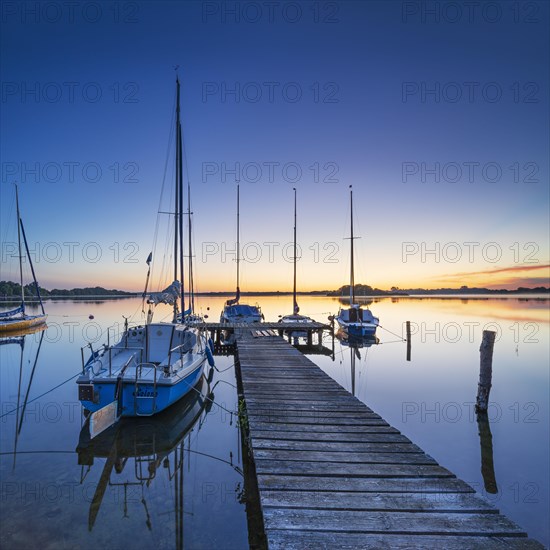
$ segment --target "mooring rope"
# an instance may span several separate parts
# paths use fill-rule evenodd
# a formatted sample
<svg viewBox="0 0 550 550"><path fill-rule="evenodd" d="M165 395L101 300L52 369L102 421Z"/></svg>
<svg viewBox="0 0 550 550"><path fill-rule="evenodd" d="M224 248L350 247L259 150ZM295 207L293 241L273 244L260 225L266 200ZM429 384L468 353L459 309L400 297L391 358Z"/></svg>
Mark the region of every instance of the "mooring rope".
<svg viewBox="0 0 550 550"><path fill-rule="evenodd" d="M380 325L377 326L382 329L385 330L394 336L401 339L400 341L405 342L407 340L400 335L395 333L384 327Z"/></svg>
<svg viewBox="0 0 550 550"><path fill-rule="evenodd" d="M78 373L72 376L68 379L40 395L36 397L22 405L11 410L1 415L0 418L2 418L22 408L27 404L27 405L50 393L55 390L72 380L77 376L81 374L81 370Z"/></svg>

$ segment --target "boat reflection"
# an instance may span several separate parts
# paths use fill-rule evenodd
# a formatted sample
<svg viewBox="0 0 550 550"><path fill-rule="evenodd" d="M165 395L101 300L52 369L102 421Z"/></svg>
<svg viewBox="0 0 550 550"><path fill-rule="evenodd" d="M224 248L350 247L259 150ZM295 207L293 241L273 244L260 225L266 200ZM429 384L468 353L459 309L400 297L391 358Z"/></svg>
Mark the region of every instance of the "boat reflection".
<svg viewBox="0 0 550 550"><path fill-rule="evenodd" d="M152 531L151 519L147 506L145 490L150 487L159 470L163 470L173 488L175 521L176 547L183 548L183 503L184 455L186 442L190 441L191 434L199 431L211 409L214 397L208 381L204 375L189 394L164 411L153 416L123 419L91 440L87 421L82 428L77 449L79 465L83 466L81 485L90 471L96 458L106 459L90 507L88 521L89 530L93 530L107 487L121 487L124 495L124 515L127 511L127 492L136 486L141 490L147 528ZM124 472L124 482L121 477Z"/></svg>
<svg viewBox="0 0 550 550"><path fill-rule="evenodd" d="M354 397L356 396L356 359L361 360L361 352L358 350L365 348L369 348L374 345L378 345L380 341L375 335L352 335L345 331L340 329L335 334L336 338L340 341L341 345L349 348L350 352L351 380L351 392Z"/></svg>
<svg viewBox="0 0 550 550"><path fill-rule="evenodd" d="M13 469L15 470L18 442L21 433L27 405L31 388L37 367L39 357L45 333L46 325L44 324L40 326L28 327L10 332L10 336L0 337L0 346L5 346L13 344L20 346L19 372L18 378L17 399L16 407L12 410L7 412L15 412L15 429L13 459ZM37 332L41 335L34 340L39 342L33 359L29 358L28 363L32 365L28 384L25 393L23 400L22 398L24 367L25 362L24 357L25 344L30 342L31 336Z"/></svg>
<svg viewBox="0 0 550 550"><path fill-rule="evenodd" d="M351 335L346 331L339 329L335 334L336 337L340 342L343 346L349 347L355 349L368 348L374 345L378 345L380 341L378 337L374 335Z"/></svg>

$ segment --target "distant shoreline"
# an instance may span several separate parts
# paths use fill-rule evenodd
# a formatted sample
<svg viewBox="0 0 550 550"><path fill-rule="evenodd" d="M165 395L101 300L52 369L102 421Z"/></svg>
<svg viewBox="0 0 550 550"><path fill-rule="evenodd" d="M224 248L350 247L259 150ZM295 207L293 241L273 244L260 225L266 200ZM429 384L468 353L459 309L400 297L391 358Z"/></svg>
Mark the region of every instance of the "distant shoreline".
<svg viewBox="0 0 550 550"><path fill-rule="evenodd" d="M425 298L452 299L476 299L505 298L519 298L545 300L550 300L550 291L531 290L533 291L495 291L472 293L462 293L458 292L452 293L430 292L426 291L408 294L398 293L377 294L356 296L355 300L360 303L367 300L394 299L421 299ZM123 299L141 297L141 293L124 293L126 294L94 295L52 295L41 298L44 302L49 301L79 300L98 301L116 300ZM348 302L350 296L314 292L310 293L302 292L297 295L302 296L333 298ZM255 297L292 296L293 292L268 292L258 293L241 293L241 297ZM234 296L234 293L205 292L207 293L195 293L196 297L224 298ZM19 303L20 297L0 297L0 304ZM25 302L30 303L38 303L38 299L34 297L26 297Z"/></svg>
<svg viewBox="0 0 550 550"><path fill-rule="evenodd" d="M481 288L473 287L426 289L421 288L407 289L401 289L394 287L390 290L382 290L365 285L355 285L355 299L359 300L390 297L452 296L456 297L493 296L550 295L550 288L544 287L529 288L525 287L519 287L514 290ZM142 292L129 292L115 289L111 290L99 287L74 288L70 290L62 289L54 289L50 291L40 286L40 291L43 300L84 299L117 299L129 297L142 297ZM0 281L0 302L16 302L20 301L21 288L19 284L8 281ZM349 295L349 286L345 286L335 290L304 291L296 293L300 296L317 296L348 299ZM292 296L292 291L276 291L252 292L241 292L240 296ZM199 297L235 297L235 291L219 291L217 292L198 292L194 294ZM32 285L25 285L25 299L31 301L37 300L36 291Z"/></svg>

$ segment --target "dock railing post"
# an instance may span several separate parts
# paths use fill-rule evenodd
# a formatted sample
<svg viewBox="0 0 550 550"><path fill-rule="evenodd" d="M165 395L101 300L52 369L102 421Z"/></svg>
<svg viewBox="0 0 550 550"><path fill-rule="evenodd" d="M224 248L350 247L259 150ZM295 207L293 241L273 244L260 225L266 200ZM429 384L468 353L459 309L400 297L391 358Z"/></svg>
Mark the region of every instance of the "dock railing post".
<svg viewBox="0 0 550 550"><path fill-rule="evenodd" d="M476 412L487 412L489 397L492 381L492 359L494 343L497 332L484 330L480 350L480 372L477 397L476 402Z"/></svg>

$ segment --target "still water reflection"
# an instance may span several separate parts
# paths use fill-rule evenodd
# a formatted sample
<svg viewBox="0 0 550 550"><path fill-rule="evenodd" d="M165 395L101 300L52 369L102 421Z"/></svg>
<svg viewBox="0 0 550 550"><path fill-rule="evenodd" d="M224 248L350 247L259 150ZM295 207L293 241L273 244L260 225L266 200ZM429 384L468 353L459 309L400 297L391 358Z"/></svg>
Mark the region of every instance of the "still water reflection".
<svg viewBox="0 0 550 550"><path fill-rule="evenodd" d="M122 313L140 321L141 300L132 298L112 301L48 302L48 330L0 345L0 475L0 547L5 548L126 548L129 544L137 548L248 548L248 537L240 435L235 414L238 406L232 357L217 357L211 381L201 380L201 389L162 416L137 421L131 418L89 441L73 378L81 368L80 348L88 341L104 342L107 326L123 325ZM336 340L334 344L326 337L324 344L331 354L309 356L319 366L445 466L466 481L541 542L548 544L549 490L549 397L548 300L506 299L393 298L377 300L371 307L381 320L378 344L351 346ZM496 330L491 405L487 419L477 419L474 410L479 364L479 347L482 329ZM322 322L339 308L336 298L300 298L301 312ZM289 311L289 297L257 297L267 320L274 320ZM217 322L224 298L200 298L199 308ZM411 321L412 343L411 361L406 361L405 321ZM201 397L210 393L214 403Z"/></svg>

